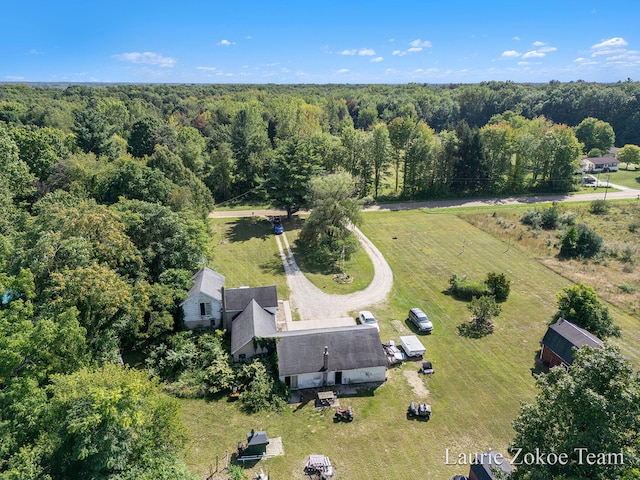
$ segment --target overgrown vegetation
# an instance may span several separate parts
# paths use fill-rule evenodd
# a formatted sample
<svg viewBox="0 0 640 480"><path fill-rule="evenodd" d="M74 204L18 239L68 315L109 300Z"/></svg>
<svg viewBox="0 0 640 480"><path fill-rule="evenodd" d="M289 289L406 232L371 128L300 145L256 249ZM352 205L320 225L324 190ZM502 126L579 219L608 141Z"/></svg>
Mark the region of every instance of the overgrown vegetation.
<svg viewBox="0 0 640 480"><path fill-rule="evenodd" d="M176 396L191 398L219 398L229 394L234 386L238 388L240 402L245 410L250 413L262 411L277 411L283 408L288 399L288 390L279 380L277 372L277 359L275 351L275 340L261 342L270 354L235 363L229 353L229 345L225 343L224 332L200 330L181 332L168 336L149 350L146 362L150 373L166 382L166 390Z"/></svg>
<svg viewBox="0 0 640 480"><path fill-rule="evenodd" d="M465 277L460 278L454 273L449 280L449 293L458 299L470 301L485 296L492 296L495 301L502 302L506 301L510 292L510 281L504 273L488 272L485 282L469 280Z"/></svg>

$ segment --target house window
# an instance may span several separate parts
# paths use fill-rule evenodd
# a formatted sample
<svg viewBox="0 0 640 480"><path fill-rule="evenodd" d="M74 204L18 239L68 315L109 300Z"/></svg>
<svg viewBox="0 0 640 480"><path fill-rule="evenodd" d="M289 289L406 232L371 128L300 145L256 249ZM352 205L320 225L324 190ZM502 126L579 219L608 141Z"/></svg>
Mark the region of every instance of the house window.
<svg viewBox="0 0 640 480"><path fill-rule="evenodd" d="M211 302L206 302L204 303L200 303L200 315L203 316L210 316L212 312Z"/></svg>

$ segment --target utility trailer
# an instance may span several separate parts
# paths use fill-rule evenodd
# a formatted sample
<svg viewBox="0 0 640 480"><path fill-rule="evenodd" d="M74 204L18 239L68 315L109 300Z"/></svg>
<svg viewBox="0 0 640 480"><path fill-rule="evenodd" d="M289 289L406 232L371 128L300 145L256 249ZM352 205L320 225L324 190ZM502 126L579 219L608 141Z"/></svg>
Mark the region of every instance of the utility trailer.
<svg viewBox="0 0 640 480"><path fill-rule="evenodd" d="M408 357L416 358L420 358L426 353L426 349L417 336L412 335L410 336L400 336L400 345Z"/></svg>

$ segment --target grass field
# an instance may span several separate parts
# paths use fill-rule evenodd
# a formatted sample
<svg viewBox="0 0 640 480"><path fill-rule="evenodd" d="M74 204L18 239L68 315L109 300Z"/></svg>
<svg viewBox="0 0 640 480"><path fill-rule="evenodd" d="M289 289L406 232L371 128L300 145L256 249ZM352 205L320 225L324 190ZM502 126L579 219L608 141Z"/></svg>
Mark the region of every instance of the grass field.
<svg viewBox="0 0 640 480"><path fill-rule="evenodd" d="M483 231L457 216L455 211L439 210L435 213L423 211L366 213L362 231L382 250L394 273L394 287L387 302L372 308L381 326L381 338L385 341L411 332L405 318L409 307L419 306L432 318L435 328L433 335L422 338L437 373L431 378L419 378L420 386L430 391L426 399L433 407L434 415L430 422L408 421L405 416L408 402L421 399L413 386L419 365L409 362L388 371L388 381L372 393L341 400L354 407L356 418L352 424L332 424L332 412L317 411L309 405L293 405L283 412L248 416L240 412L237 405L223 401L181 400L182 417L189 431L188 465L204 476L226 450L233 452L237 442L252 429L266 429L269 435L283 438L285 455L260 462L257 466L269 471L273 479L300 479L305 458L309 453L323 453L330 457L342 480L362 480L372 478L447 479L456 474L467 474L468 466L445 465L446 448L452 457L493 448L505 453L513 434L511 423L518 411L520 402L532 400L535 394L533 373L535 356L548 321L555 310L555 294L573 282L540 263L538 256L500 237ZM281 299L288 290L279 262L275 240L266 223L250 219L212 221L215 268L226 276L228 285L276 284ZM504 272L511 280L511 294L496 322L495 333L479 340L460 337L456 327L469 319L468 305L443 293L452 274L482 280L489 271ZM621 315L625 336L621 344L624 352L638 364L637 318L615 311L616 320Z"/></svg>

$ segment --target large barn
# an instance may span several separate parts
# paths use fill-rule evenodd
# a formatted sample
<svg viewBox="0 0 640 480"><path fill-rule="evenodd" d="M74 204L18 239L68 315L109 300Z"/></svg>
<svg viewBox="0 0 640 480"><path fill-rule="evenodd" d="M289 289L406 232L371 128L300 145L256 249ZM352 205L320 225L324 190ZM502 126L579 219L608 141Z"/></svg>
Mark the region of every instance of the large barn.
<svg viewBox="0 0 640 480"><path fill-rule="evenodd" d="M545 368L550 368L561 365L567 368L572 364L574 348L580 348L586 345L596 348L602 347L603 343L598 337L570 322L561 318L553 324L550 325L541 343L540 360Z"/></svg>

